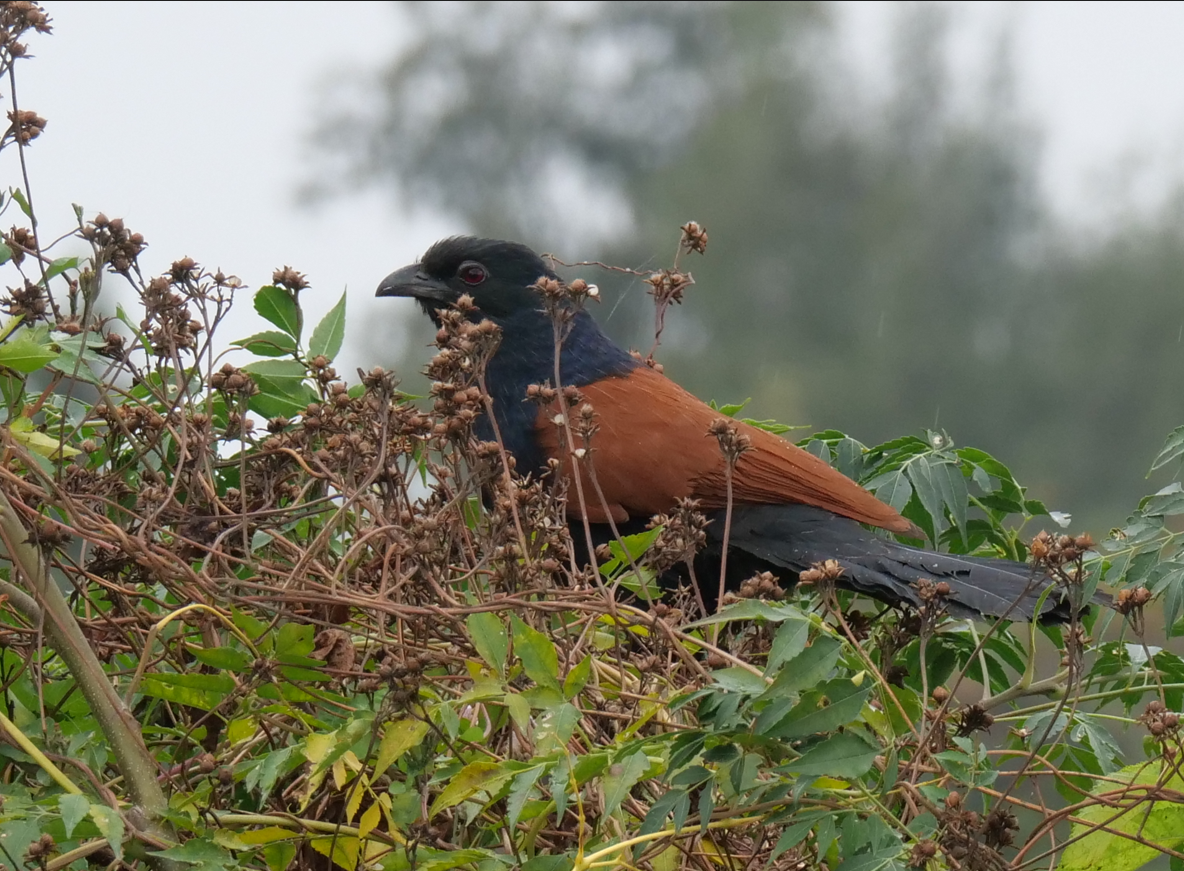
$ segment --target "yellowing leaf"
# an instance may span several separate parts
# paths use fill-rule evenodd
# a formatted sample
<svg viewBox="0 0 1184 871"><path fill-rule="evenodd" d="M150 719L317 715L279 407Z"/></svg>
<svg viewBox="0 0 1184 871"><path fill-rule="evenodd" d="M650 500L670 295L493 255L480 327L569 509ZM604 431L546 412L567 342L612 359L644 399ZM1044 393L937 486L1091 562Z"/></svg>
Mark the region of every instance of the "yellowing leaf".
<svg viewBox="0 0 1184 871"><path fill-rule="evenodd" d="M384 772L405 753L412 748L419 745L429 730L429 723L411 718L406 718L385 724L374 768L376 775Z"/></svg>
<svg viewBox="0 0 1184 871"><path fill-rule="evenodd" d="M300 837L294 830L274 826L244 831L238 834L238 840L249 845L261 845Z"/></svg>
<svg viewBox="0 0 1184 871"><path fill-rule="evenodd" d="M256 722L253 718L240 718L231 721L227 728L227 738L232 744L254 736L259 731Z"/></svg>
<svg viewBox="0 0 1184 871"><path fill-rule="evenodd" d="M1073 825L1071 835L1075 840L1066 847L1058 867L1062 871L1133 871L1160 855L1160 851L1130 839L1136 835L1151 844L1178 851L1184 844L1184 805L1168 801L1133 802L1146 793L1137 786L1152 786L1158 782L1160 775L1159 767L1150 765L1132 765L1115 772L1112 777L1126 781L1134 787L1123 803L1133 805L1128 811L1116 818L1117 810L1107 805L1097 805L1083 809L1078 816L1094 825L1101 824L1126 836L1103 831L1078 823ZM1178 775L1167 779L1166 788L1178 791L1184 790L1184 779ZM1101 783L1093 792L1116 792L1116 783Z"/></svg>
<svg viewBox="0 0 1184 871"><path fill-rule="evenodd" d="M454 806L467 799L477 792L484 789L492 789L511 776L512 772L503 769L498 763L480 761L471 763L461 770L450 782L435 800L429 810L429 817L433 817L440 811Z"/></svg>
<svg viewBox="0 0 1184 871"><path fill-rule="evenodd" d="M368 782L364 774L361 774L360 781L355 783L351 788L346 806L346 819L351 824L359 809L362 801L368 789Z"/></svg>
<svg viewBox="0 0 1184 871"><path fill-rule="evenodd" d="M14 439L33 452L52 459L63 457L69 458L79 455L80 451L68 445L60 444L59 440L44 433L32 430L21 431L14 426L9 429Z"/></svg>
<svg viewBox="0 0 1184 871"><path fill-rule="evenodd" d="M312 838L309 842L313 849L322 855L330 858L335 863L343 868L350 869L356 868L359 852L360 842L358 838L345 835L338 835L334 837L324 837Z"/></svg>
<svg viewBox="0 0 1184 871"><path fill-rule="evenodd" d="M359 836L365 838L376 828L381 820L382 813L379 803L373 802L362 815L358 826Z"/></svg>
<svg viewBox="0 0 1184 871"><path fill-rule="evenodd" d="M335 733L312 733L306 737L304 755L309 762L315 764L325 759L329 752L335 745Z"/></svg>

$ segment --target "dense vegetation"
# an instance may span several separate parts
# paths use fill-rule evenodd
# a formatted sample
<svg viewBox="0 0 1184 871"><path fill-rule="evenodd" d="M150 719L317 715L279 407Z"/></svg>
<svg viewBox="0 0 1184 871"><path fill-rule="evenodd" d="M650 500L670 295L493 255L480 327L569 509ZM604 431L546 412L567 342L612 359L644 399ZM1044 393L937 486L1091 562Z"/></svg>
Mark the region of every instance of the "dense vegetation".
<svg viewBox="0 0 1184 871"><path fill-rule="evenodd" d="M439 331L425 400L402 395L392 373L375 368L347 380L335 370L347 319L345 297L317 325L303 323L304 277L287 266L249 297L272 329L228 342L223 333L241 282L183 257L161 276L141 275L137 259L146 241L117 218L84 214L55 242L32 205L33 171L3 195L4 326L0 329L0 702L0 864L12 869L98 866L429 869L758 868L828 869L1049 867L1134 869L1160 853L1184 860L1184 791L1179 713L1184 706L1184 659L1145 642L1146 622L1161 613L1170 636L1183 628L1184 558L1168 520L1184 511L1184 488L1177 482L1149 498L1104 543L1065 533L998 459L932 431L868 447L836 431L817 433L803 443L901 508L940 547L1025 557L1082 603L1101 581L1118 591L1116 609L1076 610L1064 626L976 625L947 617L937 584L918 611L892 612L834 589L835 566L823 563L798 579L751 578L714 613L701 613L688 591L659 591L654 573L693 551L701 520L691 505L659 518L650 533L615 543L596 569L575 562L558 483L517 477L499 445L473 439L472 421L486 410L481 367L497 349L497 329L454 316ZM0 3L0 62L10 84L11 124L1 143L31 165L45 121L19 104L14 71L29 39L50 26L36 3ZM1184 428L1171 435L1155 465L1173 470L1184 453ZM103 315L111 281L131 287L136 303ZM55 256L66 237L89 245L88 257Z"/></svg>

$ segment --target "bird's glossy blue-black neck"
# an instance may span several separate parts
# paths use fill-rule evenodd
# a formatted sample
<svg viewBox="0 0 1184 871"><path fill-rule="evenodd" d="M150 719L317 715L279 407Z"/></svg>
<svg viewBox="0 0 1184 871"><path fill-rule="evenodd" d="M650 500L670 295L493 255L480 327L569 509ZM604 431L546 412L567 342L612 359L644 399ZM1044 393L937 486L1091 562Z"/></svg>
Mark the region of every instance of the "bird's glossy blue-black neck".
<svg viewBox="0 0 1184 871"><path fill-rule="evenodd" d="M528 385L555 382L554 362L555 356L553 323L542 309L519 309L508 316L495 319L503 331L500 345L486 367L486 385L493 403L495 417L506 448L515 457L519 473L539 473L545 466L545 457L536 444L534 429L539 407L525 398ZM605 378L624 376L642 364L605 335L590 314L581 310L575 314L561 346L560 361L560 381L563 386L581 387ZM476 435L486 441L495 438L488 418L480 417L475 424Z"/></svg>

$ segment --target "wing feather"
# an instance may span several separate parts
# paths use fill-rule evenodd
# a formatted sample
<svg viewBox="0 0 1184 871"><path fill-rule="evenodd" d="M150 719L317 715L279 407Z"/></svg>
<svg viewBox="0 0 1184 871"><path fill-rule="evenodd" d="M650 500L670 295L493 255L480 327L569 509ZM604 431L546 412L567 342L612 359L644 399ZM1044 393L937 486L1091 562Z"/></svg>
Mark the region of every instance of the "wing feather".
<svg viewBox="0 0 1184 871"><path fill-rule="evenodd" d="M569 512L602 523L609 515L616 521L668 511L678 499L688 497L701 500L705 509L726 508L727 470L716 440L707 430L722 415L655 370L641 366L622 377L611 377L580 387L586 403L592 405L598 430L591 439L591 470L594 480L588 476L587 461L580 462L587 509L582 511L575 503L574 490L569 492ZM732 476L734 504L781 504L789 502L809 504L870 525L901 533L916 533L914 525L876 497L814 455L773 434L737 421L738 428L750 438L754 449L742 455ZM547 456L558 458L567 476L572 472L566 434L553 421L558 409L551 407L541 410L536 422L536 435Z"/></svg>

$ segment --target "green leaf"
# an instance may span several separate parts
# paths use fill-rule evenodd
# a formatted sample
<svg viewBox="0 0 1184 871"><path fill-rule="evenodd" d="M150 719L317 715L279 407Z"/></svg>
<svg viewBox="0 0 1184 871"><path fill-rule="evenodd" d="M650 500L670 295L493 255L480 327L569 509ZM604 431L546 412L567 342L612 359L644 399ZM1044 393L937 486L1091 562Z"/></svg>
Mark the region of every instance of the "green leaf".
<svg viewBox="0 0 1184 871"><path fill-rule="evenodd" d="M309 357L323 356L332 361L340 351L344 340L346 305L346 296L344 292L340 299L315 327L309 341Z"/></svg>
<svg viewBox="0 0 1184 871"><path fill-rule="evenodd" d="M873 491L880 500L886 503L899 512L907 505L914 489L901 470L894 470L876 477L864 486Z"/></svg>
<svg viewBox="0 0 1184 871"><path fill-rule="evenodd" d="M1170 516L1184 513L1184 489L1179 482L1174 482L1144 501L1140 507L1145 516Z"/></svg>
<svg viewBox="0 0 1184 871"><path fill-rule="evenodd" d="M685 625L684 629L698 628L735 621L767 620L771 623L803 618L803 612L796 605L773 603L756 599L742 599L736 603L726 606L712 615Z"/></svg>
<svg viewBox="0 0 1184 871"><path fill-rule="evenodd" d="M505 624L497 614L490 612L480 612L469 615L466 621L466 625L475 648L484 661L495 670L499 677L505 678L505 666L509 650L509 640Z"/></svg>
<svg viewBox="0 0 1184 871"><path fill-rule="evenodd" d="M228 852L205 838L194 838L184 843L162 851L149 851L149 855L157 856L176 862L199 866L195 871L214 871L239 867Z"/></svg>
<svg viewBox="0 0 1184 871"><path fill-rule="evenodd" d="M817 690L808 694L778 723L764 733L770 737L786 740L831 731L856 719L859 715L871 688L871 681L864 681L865 686L858 686L850 679L838 679L825 684Z"/></svg>
<svg viewBox="0 0 1184 871"><path fill-rule="evenodd" d="M1184 426L1175 428L1168 437L1164 446L1153 462L1150 472L1153 472L1178 459L1184 454Z"/></svg>
<svg viewBox="0 0 1184 871"><path fill-rule="evenodd" d="M780 698L816 686L826 678L837 663L841 650L841 643L828 636L820 636L801 654L791 661L790 665L781 669L774 682L763 694L762 699Z"/></svg>
<svg viewBox="0 0 1184 871"><path fill-rule="evenodd" d="M507 829L513 831L516 826L526 802L540 777L546 772L548 767L543 765L538 765L514 775L506 800Z"/></svg>
<svg viewBox="0 0 1184 871"><path fill-rule="evenodd" d="M252 396L249 403L251 409L268 417L281 416L290 417L303 414L310 403L318 401L318 397L305 381L308 371L296 360L264 360L251 363L242 368L252 377L260 393Z"/></svg>
<svg viewBox="0 0 1184 871"><path fill-rule="evenodd" d="M232 345L241 347L259 356L271 357L288 356L297 351L297 343L285 332L268 330L258 333L246 338L234 341Z"/></svg>
<svg viewBox="0 0 1184 871"><path fill-rule="evenodd" d="M807 819L799 820L786 827L779 838L768 860L769 864L774 863L779 855L801 843L807 836L817 820L817 814Z"/></svg>
<svg viewBox="0 0 1184 871"><path fill-rule="evenodd" d="M24 194L19 188L10 188L10 194L12 199L16 201L24 214L32 220L32 208Z"/></svg>
<svg viewBox="0 0 1184 871"><path fill-rule="evenodd" d="M268 419L276 417L294 418L307 412L307 406L320 400L317 394L306 385L294 394L288 394L269 382L256 380L261 392L250 397L248 404L250 410Z"/></svg>
<svg viewBox="0 0 1184 871"><path fill-rule="evenodd" d="M516 614L511 617L515 652L522 662L523 668L528 677L540 686L559 691L561 688L558 679L558 657L554 644L547 636L524 623Z"/></svg>
<svg viewBox="0 0 1184 871"><path fill-rule="evenodd" d="M30 419L22 416L13 420L10 428L10 432L14 440L22 444L36 456L54 459L78 456L82 452L70 446L61 444L58 438L39 431L32 428Z"/></svg>
<svg viewBox="0 0 1184 871"><path fill-rule="evenodd" d="M537 752L547 754L563 752L565 746L570 740L581 717L579 710L574 705L557 698L556 703L545 707L537 718L534 736Z"/></svg>
<svg viewBox="0 0 1184 871"><path fill-rule="evenodd" d="M293 657L307 657L315 648L315 628L310 625L304 625L296 623L284 623L279 629L275 650L277 658L283 661L289 661Z"/></svg>
<svg viewBox="0 0 1184 871"><path fill-rule="evenodd" d="M466 765L448 784L437 797L429 809L428 817L432 818L438 813L456 805L482 790L492 792L515 773L505 768L502 764L485 761L478 761Z"/></svg>
<svg viewBox="0 0 1184 871"><path fill-rule="evenodd" d="M1108 803L1093 805L1082 809L1076 814L1087 823L1074 824L1071 831L1072 840L1063 853L1057 871L1132 871L1162 854L1152 846L1147 846L1130 839L1137 835L1147 842L1178 851L1184 844L1184 805L1167 801L1131 802L1125 813ZM1156 785L1161 777L1160 765L1137 764L1124 768L1112 775L1134 787ZM1184 779L1177 775L1167 779L1164 788L1178 791L1184 789ZM1093 792L1116 792L1119 788L1116 783L1108 782L1097 786ZM1119 834L1101 831L1093 827L1102 823Z"/></svg>
<svg viewBox="0 0 1184 871"><path fill-rule="evenodd" d="M604 814L609 815L617 810L632 788L642 777L649 767L649 761L644 751L638 750L622 760L615 762L611 765L602 782L604 801Z"/></svg>
<svg viewBox="0 0 1184 871"><path fill-rule="evenodd" d="M12 251L10 247L0 242L0 266L12 259Z"/></svg>
<svg viewBox="0 0 1184 871"><path fill-rule="evenodd" d="M67 838L71 835L78 823L88 815L90 807L90 801L85 795L73 794L61 794L58 799L59 809Z"/></svg>
<svg viewBox="0 0 1184 871"><path fill-rule="evenodd" d="M107 841L116 859L122 861L123 851L124 824L122 819L118 813L105 805L97 804L92 804L87 811L101 834Z"/></svg>
<svg viewBox="0 0 1184 871"><path fill-rule="evenodd" d="M47 269L44 278L46 282L64 272L68 269L74 269L79 266L79 257L62 257L54 260Z"/></svg>
<svg viewBox="0 0 1184 871"><path fill-rule="evenodd" d="M710 401L710 406L714 409L719 411L723 415L729 417L735 417L751 400L751 396L740 403L728 404L717 406L714 400Z"/></svg>
<svg viewBox="0 0 1184 871"><path fill-rule="evenodd" d="M298 747L290 746L263 755L247 772L243 780L243 787L252 792L257 792L261 801L265 801L274 787L279 777L298 765L302 764L301 757L297 755Z"/></svg>
<svg viewBox="0 0 1184 871"><path fill-rule="evenodd" d="M221 670L239 673L247 671L252 663L252 657L244 651L228 647L220 647L218 648L191 648L190 652L199 662Z"/></svg>
<svg viewBox="0 0 1184 871"><path fill-rule="evenodd" d="M301 314L298 305L289 292L276 286L264 286L254 295L254 308L261 316L299 342L302 328Z"/></svg>
<svg viewBox="0 0 1184 871"><path fill-rule="evenodd" d="M215 674L185 674L160 673L145 675L139 690L145 695L183 704L206 711L213 710L229 695L234 691L235 685L234 681L229 675Z"/></svg>
<svg viewBox="0 0 1184 871"><path fill-rule="evenodd" d="M23 373L30 373L38 370L59 357L59 352L49 345L37 342L25 332L16 337L0 345L0 365Z"/></svg>
<svg viewBox="0 0 1184 871"><path fill-rule="evenodd" d="M306 368L300 363L294 360L266 360L249 363L241 369L250 374L262 392L265 382L275 386L279 390L288 396L303 395L301 390L308 375Z"/></svg>
<svg viewBox="0 0 1184 871"><path fill-rule="evenodd" d="M584 657L575 667L570 670L564 679L563 688L564 697L570 700L582 692L591 676L591 654Z"/></svg>
<svg viewBox="0 0 1184 871"><path fill-rule="evenodd" d="M965 476L959 466L951 462L941 462L932 469L932 478L940 490L942 498L950 513L964 542L967 538L967 506L969 494Z"/></svg>
<svg viewBox="0 0 1184 871"><path fill-rule="evenodd" d="M934 535L939 534L944 526L945 517L942 507L942 501L940 493L932 477L932 468L928 458L921 458L912 462L906 467L908 478L923 508L931 519Z"/></svg>
<svg viewBox="0 0 1184 871"><path fill-rule="evenodd" d="M768 685L763 677L744 668L738 667L731 667L716 670L710 673L716 687L729 692L758 695L765 691Z"/></svg>
<svg viewBox="0 0 1184 871"><path fill-rule="evenodd" d="M826 776L834 778L849 780L862 776L869 771L879 750L851 732L845 732L829 738L811 747L803 756L786 766L788 770L805 776Z"/></svg>
<svg viewBox="0 0 1184 871"><path fill-rule="evenodd" d="M775 636L771 646L766 665L765 673L770 676L775 673L780 666L794 658L804 651L808 639L810 624L805 617L785 621Z"/></svg>

